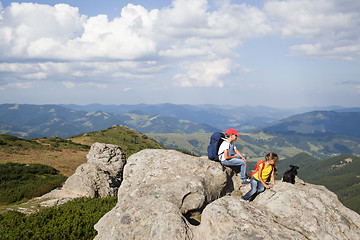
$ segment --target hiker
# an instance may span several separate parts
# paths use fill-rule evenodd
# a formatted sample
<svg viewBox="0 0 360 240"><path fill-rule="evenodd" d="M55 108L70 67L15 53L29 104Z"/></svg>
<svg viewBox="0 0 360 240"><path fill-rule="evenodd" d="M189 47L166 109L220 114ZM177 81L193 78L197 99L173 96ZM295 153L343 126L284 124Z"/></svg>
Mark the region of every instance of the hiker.
<svg viewBox="0 0 360 240"><path fill-rule="evenodd" d="M244 200L252 200L260 193L271 187L266 183L270 180L271 177L272 184L275 185L275 175L277 172L275 165L278 159L278 155L277 154L273 152L268 152L265 157L265 161L259 161L257 165L257 170L255 167L255 171L254 174L251 178L251 187L250 191L245 194L242 198Z"/></svg>
<svg viewBox="0 0 360 240"><path fill-rule="evenodd" d="M226 138L221 144L218 151L219 159L222 165L227 166L240 166L240 174L242 183L245 184L249 182L249 181L246 177L246 159L235 146L234 142L240 134L234 129L230 128L225 133ZM235 154L236 155L232 155L234 150Z"/></svg>

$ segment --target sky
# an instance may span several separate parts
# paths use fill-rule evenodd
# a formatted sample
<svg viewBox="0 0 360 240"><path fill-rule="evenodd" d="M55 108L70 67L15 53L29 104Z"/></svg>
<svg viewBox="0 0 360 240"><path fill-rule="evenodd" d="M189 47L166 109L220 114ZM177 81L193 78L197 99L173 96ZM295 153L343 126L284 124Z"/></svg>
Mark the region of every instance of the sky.
<svg viewBox="0 0 360 240"><path fill-rule="evenodd" d="M151 104L166 103L198 105L203 104L263 106L285 108L338 106L349 107L360 107L360 1L354 0L198 0L147 0L127 1L123 0L21 1L16 2L0 0L0 103L39 104L73 104L84 105L93 103L108 104Z"/></svg>

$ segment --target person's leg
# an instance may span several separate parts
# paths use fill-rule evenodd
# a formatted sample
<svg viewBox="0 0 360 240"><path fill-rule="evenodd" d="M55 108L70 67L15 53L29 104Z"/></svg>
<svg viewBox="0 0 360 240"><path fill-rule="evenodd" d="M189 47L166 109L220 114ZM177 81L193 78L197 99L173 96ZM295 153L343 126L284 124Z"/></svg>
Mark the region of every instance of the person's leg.
<svg viewBox="0 0 360 240"><path fill-rule="evenodd" d="M243 159L238 158L234 158L232 159L223 161L220 163L226 166L240 166L240 170L241 180L246 180L246 164Z"/></svg>
<svg viewBox="0 0 360 240"><path fill-rule="evenodd" d="M257 185L255 193L249 198L249 201L253 201L256 197L257 195L264 191L265 191L265 187L260 181L256 180L257 181Z"/></svg>
<svg viewBox="0 0 360 240"><path fill-rule="evenodd" d="M242 199L247 200L249 200L255 193L256 195L257 190L257 186L259 182L260 181L256 180L253 176L251 179L251 188L249 192L247 192L243 197L242 195Z"/></svg>
<svg viewBox="0 0 360 240"><path fill-rule="evenodd" d="M257 192L256 190L257 194L258 194L264 191L265 191L265 187L259 180L259 184L257 186Z"/></svg>
<svg viewBox="0 0 360 240"><path fill-rule="evenodd" d="M242 162L242 165L240 165L241 169L240 168L241 180L244 180L242 181L246 180L246 161L245 163L243 159L242 161L242 158L236 154L235 156ZM245 159L246 159L246 154L242 154Z"/></svg>

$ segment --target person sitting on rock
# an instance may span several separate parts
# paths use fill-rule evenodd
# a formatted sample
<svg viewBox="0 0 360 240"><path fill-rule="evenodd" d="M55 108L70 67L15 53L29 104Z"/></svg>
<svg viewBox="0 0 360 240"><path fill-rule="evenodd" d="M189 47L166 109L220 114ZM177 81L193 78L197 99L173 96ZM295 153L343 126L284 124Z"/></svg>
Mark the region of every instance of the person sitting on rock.
<svg viewBox="0 0 360 240"><path fill-rule="evenodd" d="M240 170L241 180L243 184L245 184L249 182L246 178L246 164L247 160L246 159L235 146L234 142L240 134L234 129L230 127L225 133L226 138L221 144L219 148L218 153L219 159L221 164L225 166L240 166ZM232 155L234 150L235 154L236 155Z"/></svg>
<svg viewBox="0 0 360 240"><path fill-rule="evenodd" d="M254 174L251 178L251 187L250 191L245 194L242 198L244 200L252 200L260 193L266 190L264 189L269 189L270 187L267 183L270 177L271 178L272 184L275 185L275 175L277 171L275 165L278 159L278 155L277 154L273 152L268 152L265 157L265 161L261 161L258 165L258 169L256 170Z"/></svg>

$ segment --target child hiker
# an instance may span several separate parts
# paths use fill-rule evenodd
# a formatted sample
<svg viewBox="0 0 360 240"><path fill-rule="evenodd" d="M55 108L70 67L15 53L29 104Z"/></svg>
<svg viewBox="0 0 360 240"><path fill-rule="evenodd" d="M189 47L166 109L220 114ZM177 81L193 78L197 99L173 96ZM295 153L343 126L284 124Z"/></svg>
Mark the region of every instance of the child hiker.
<svg viewBox="0 0 360 240"><path fill-rule="evenodd" d="M225 166L240 166L240 172L242 183L245 184L249 182L246 178L246 159L235 146L234 142L240 134L234 129L230 128L225 133L226 138L221 144L218 151L218 154L221 164ZM236 155L232 155L234 150L235 154Z"/></svg>
<svg viewBox="0 0 360 240"><path fill-rule="evenodd" d="M269 189L270 187L267 183L270 177L273 184L274 186L275 184L275 178L276 170L275 163L276 163L278 159L278 155L277 154L273 152L268 152L265 157L265 161L261 161L257 164L258 168L257 170L255 167L255 171L254 174L251 178L251 190L245 194L242 198L244 200L252 200L260 193L266 190L265 189Z"/></svg>

